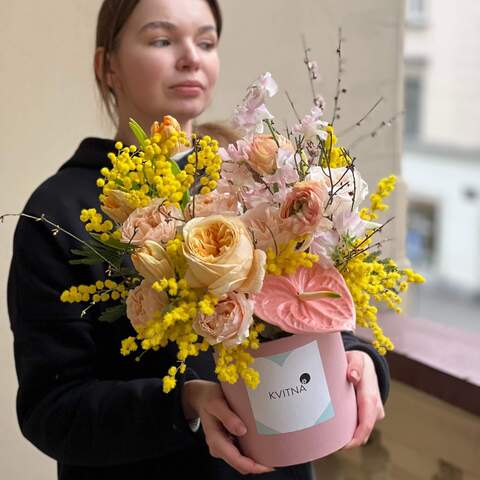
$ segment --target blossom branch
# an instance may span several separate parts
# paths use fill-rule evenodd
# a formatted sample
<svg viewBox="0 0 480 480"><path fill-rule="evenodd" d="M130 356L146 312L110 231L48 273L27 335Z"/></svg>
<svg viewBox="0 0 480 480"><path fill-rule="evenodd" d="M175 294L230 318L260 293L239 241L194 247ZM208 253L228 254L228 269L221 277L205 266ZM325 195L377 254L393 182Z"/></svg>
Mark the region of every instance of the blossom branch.
<svg viewBox="0 0 480 480"><path fill-rule="evenodd" d="M337 84L334 100L334 106L331 123L333 127L335 120L339 118L338 112L340 111L339 103L340 95L347 92L346 88L341 89L341 74L343 73L342 66L343 61L342 56L342 30L343 29L339 28L339 41L338 46L336 51L338 58Z"/></svg>
<svg viewBox="0 0 480 480"><path fill-rule="evenodd" d="M52 233L55 237L59 232L61 232L74 239L96 254L100 258L106 262L110 267L117 271L121 270L117 266L113 264L105 257L87 242L81 239L65 229L49 220L43 213L38 217L23 213L18 214L4 214L0 216L0 222L3 223L5 217L23 217L31 219L38 222L43 222L53 227Z"/></svg>
<svg viewBox="0 0 480 480"><path fill-rule="evenodd" d="M382 96L377 101L364 116L353 125L351 126L339 133L340 136L342 136L349 132L356 127L359 127L378 106L379 105L384 101L384 97Z"/></svg>
<svg viewBox="0 0 480 480"><path fill-rule="evenodd" d="M396 121L398 117L402 116L406 112L402 111L396 114L389 119L385 121L385 120L380 123L375 129L368 133L360 137L347 147L349 149L354 147L363 141L368 138L372 138L376 137L379 131L386 127L390 127L394 121Z"/></svg>

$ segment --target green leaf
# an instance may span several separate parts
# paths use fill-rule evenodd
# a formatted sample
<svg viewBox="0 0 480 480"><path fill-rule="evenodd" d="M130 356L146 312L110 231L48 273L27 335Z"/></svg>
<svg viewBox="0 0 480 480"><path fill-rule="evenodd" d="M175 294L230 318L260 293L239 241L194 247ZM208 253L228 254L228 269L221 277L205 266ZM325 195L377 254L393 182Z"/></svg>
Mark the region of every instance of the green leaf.
<svg viewBox="0 0 480 480"><path fill-rule="evenodd" d="M111 248L115 250L121 251L124 253L129 249L129 245L118 240L114 239L110 237L108 241L102 241L101 239L101 235L97 233L90 233L91 237L93 238L103 246Z"/></svg>
<svg viewBox="0 0 480 480"><path fill-rule="evenodd" d="M138 273L135 269L126 267L122 267L117 271L112 272L110 275L111 278L126 277L138 277Z"/></svg>
<svg viewBox="0 0 480 480"><path fill-rule="evenodd" d="M74 265L81 265L79 264L88 265L94 265L99 264L104 262L103 258L98 257L92 258L94 257L90 258L86 258L80 259L69 260L69 264Z"/></svg>
<svg viewBox="0 0 480 480"><path fill-rule="evenodd" d="M98 264L104 262L103 258L95 252L84 245L79 249L70 249L71 253L77 256L84 257L80 259L75 259L69 260L70 265L74 265L78 264L93 265Z"/></svg>
<svg viewBox="0 0 480 480"><path fill-rule="evenodd" d="M184 194L180 203L180 204L182 211L183 211L190 200L191 198L189 193L187 189Z"/></svg>
<svg viewBox="0 0 480 480"><path fill-rule="evenodd" d="M84 257L90 256L95 254L89 249L85 249L87 248L83 249L71 249L70 252L75 255L80 256L86 256Z"/></svg>
<svg viewBox="0 0 480 480"><path fill-rule="evenodd" d="M133 119L131 117L129 120L129 126L131 130L135 136L140 146L143 148L145 147L145 141L148 137L148 136L141 126Z"/></svg>
<svg viewBox="0 0 480 480"><path fill-rule="evenodd" d="M176 162L170 159L168 160L170 163L172 168L172 172L175 176L179 174L181 170Z"/></svg>
<svg viewBox="0 0 480 480"><path fill-rule="evenodd" d="M99 318L99 320L103 322L112 323L122 317L126 315L126 306L125 302L120 304L112 307L110 307L103 311Z"/></svg>
<svg viewBox="0 0 480 480"><path fill-rule="evenodd" d="M180 203L180 205L182 209L182 211L190 200L190 195L187 189L184 194ZM169 161L171 165L172 173L176 176L181 172L180 168L176 162L170 159L169 160Z"/></svg>

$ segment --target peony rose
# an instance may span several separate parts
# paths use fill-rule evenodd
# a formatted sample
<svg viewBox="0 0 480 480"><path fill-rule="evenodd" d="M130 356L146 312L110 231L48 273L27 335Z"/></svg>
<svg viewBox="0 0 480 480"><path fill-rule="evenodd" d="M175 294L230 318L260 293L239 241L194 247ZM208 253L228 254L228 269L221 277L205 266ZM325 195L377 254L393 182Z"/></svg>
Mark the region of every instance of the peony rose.
<svg viewBox="0 0 480 480"><path fill-rule="evenodd" d="M197 217L186 223L183 229L184 240L183 251L187 261L187 270L185 278L191 288L206 288L216 295L221 295L235 290L249 293L259 291L262 285L265 272L266 256L264 252L254 248L249 232L241 220L236 217L215 215L208 217Z"/></svg>
<svg viewBox="0 0 480 480"><path fill-rule="evenodd" d="M151 283L144 280L139 286L130 291L126 301L127 315L134 329L139 333L146 326L148 322L154 318L154 314L160 311L169 304L168 295L164 292L158 292L153 289Z"/></svg>
<svg viewBox="0 0 480 480"><path fill-rule="evenodd" d="M135 209L135 208L131 206L128 200L129 197L127 193L119 190L114 189L107 192L101 206L102 211L110 217L111 219L120 224L124 222Z"/></svg>
<svg viewBox="0 0 480 480"><path fill-rule="evenodd" d="M134 210L122 226L122 237L121 241L125 243L131 243L134 245L143 245L146 240L152 240L158 242L166 242L171 239L175 238L178 221L174 218L179 218L181 214L178 209L172 206L162 206L163 199L154 199L148 206Z"/></svg>
<svg viewBox="0 0 480 480"><path fill-rule="evenodd" d="M230 215L237 215L239 212L239 205L236 195L231 191L227 191L219 192L218 189L206 194L199 194L195 195L195 207L193 210L193 201L190 202L185 210L185 218L189 220L193 218L193 212L196 217L204 217L215 214Z"/></svg>
<svg viewBox="0 0 480 480"><path fill-rule="evenodd" d="M286 196L280 210L280 217L283 219L288 219L294 233L298 235L309 234L320 228L331 228L331 222L324 216L325 205L328 199L328 194L323 182L305 181L296 184Z"/></svg>
<svg viewBox="0 0 480 480"><path fill-rule="evenodd" d="M170 278L174 276L174 267L164 248L158 243L147 239L142 247L136 249L134 254L131 255L132 262L136 270L148 281L152 283L163 278Z"/></svg>
<svg viewBox="0 0 480 480"><path fill-rule="evenodd" d="M368 194L368 185L362 178L358 170L354 169L354 173L349 169L344 167L331 169L331 179L321 167L315 166L310 169L307 180L322 182L327 192L329 198L326 204L325 215L330 216L336 217L348 211L358 211L359 206ZM333 188L333 195L330 200L330 193Z"/></svg>
<svg viewBox="0 0 480 480"><path fill-rule="evenodd" d="M279 146L277 144L272 135L265 135L263 134L254 136L250 145L250 151L246 160L249 166L256 172L261 175L270 175L274 174L278 167L277 164L277 156L279 148L293 152L294 152L293 146L289 140L282 136L278 135L276 136Z"/></svg>
<svg viewBox="0 0 480 480"><path fill-rule="evenodd" d="M222 343L227 347L231 347L241 344L248 336L249 332L249 328L253 321L253 301L244 294L231 292L217 303L214 314L210 315L199 313L193 323L193 327L196 333L202 336L212 345Z"/></svg>

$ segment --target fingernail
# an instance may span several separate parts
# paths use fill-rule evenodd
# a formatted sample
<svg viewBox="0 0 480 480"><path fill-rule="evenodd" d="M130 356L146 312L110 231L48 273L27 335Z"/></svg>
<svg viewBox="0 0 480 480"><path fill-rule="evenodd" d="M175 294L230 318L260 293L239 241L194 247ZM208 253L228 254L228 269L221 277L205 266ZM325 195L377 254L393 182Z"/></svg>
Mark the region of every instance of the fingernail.
<svg viewBox="0 0 480 480"><path fill-rule="evenodd" d="M355 381L359 381L360 379L360 378L359 374L357 370L351 370L351 376Z"/></svg>
<svg viewBox="0 0 480 480"><path fill-rule="evenodd" d="M271 467L262 466L257 464L265 474L266 473L275 471L275 468Z"/></svg>
<svg viewBox="0 0 480 480"><path fill-rule="evenodd" d="M237 427L237 434L240 436L242 436L246 434L247 430L245 426L241 426Z"/></svg>

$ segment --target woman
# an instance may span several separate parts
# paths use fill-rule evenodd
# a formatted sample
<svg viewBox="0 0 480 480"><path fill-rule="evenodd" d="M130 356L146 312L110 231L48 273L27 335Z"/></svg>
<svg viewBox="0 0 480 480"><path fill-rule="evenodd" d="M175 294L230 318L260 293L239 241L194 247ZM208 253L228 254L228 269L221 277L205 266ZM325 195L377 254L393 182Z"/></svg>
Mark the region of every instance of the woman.
<svg viewBox="0 0 480 480"><path fill-rule="evenodd" d="M234 437L244 434L245 426L229 408L217 383L207 380L211 364L209 355L198 358L172 393L164 395L159 377L175 359L175 350L169 348L136 362L118 355L120 340L130 334L130 325L125 319L106 325L97 320L98 312L91 308L83 317L80 306L59 303L59 296L66 286L81 283L89 284L104 275L99 267L69 266L70 249L78 246L66 235L55 235L42 223L21 219L16 231L8 294L9 308L15 340L15 355L19 385L17 407L20 426L24 435L43 452L57 460L60 479L132 478L153 479L199 475L206 478L236 478L243 474L264 474L265 478L311 478L309 465L272 470L242 455L235 444ZM217 44L223 23L216 0L105 0L99 13L95 59L96 78L107 109L118 122L117 138L127 144L135 141L128 127L128 117L133 117L145 128L165 114L174 115L187 133L191 133L193 120L203 112L210 102L219 71ZM98 205L98 190L94 184L100 168L107 165L106 154L114 149L114 140L84 139L72 158L34 192L25 209L26 214L43 214L82 239L87 237L76 214L83 208ZM384 416L382 403L388 394L388 369L384 360L368 345L347 334L344 339L349 361L348 377L357 390L359 423L350 447L366 442L376 421ZM199 418L203 427L197 434L192 431L189 424Z"/></svg>

